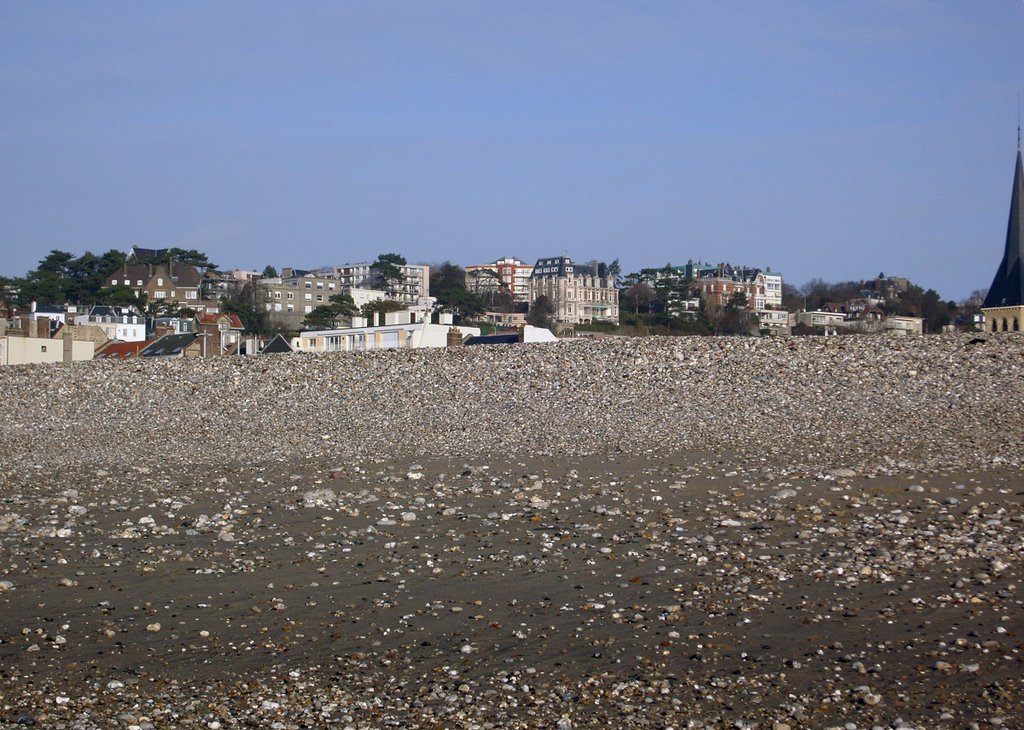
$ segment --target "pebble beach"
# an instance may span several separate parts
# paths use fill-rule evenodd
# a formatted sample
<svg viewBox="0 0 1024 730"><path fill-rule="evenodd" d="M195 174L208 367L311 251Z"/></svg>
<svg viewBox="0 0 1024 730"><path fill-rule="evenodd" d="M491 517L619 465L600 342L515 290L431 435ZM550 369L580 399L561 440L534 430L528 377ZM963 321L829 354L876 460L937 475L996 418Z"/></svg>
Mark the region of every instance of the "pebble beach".
<svg viewBox="0 0 1024 730"><path fill-rule="evenodd" d="M921 337L687 338L612 339L441 350L94 363L1 368L0 557L0 727L93 728L772 728L1024 728L1024 589L1024 338L1014 335Z"/></svg>

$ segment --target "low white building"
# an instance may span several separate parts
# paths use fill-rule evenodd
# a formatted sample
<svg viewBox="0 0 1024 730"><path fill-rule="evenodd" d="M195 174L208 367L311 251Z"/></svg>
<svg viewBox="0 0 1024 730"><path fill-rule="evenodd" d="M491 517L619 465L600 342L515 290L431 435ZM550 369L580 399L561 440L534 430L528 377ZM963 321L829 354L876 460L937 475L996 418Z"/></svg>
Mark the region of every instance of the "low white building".
<svg viewBox="0 0 1024 730"><path fill-rule="evenodd" d="M900 335L906 335L915 334L919 335L923 333L923 318L908 316L887 316L882 321L882 331L886 333Z"/></svg>
<svg viewBox="0 0 1024 730"><path fill-rule="evenodd" d="M836 334L839 328L842 327L846 318L843 313L815 310L817 311L800 312L796 315L797 323L823 331L826 334Z"/></svg>
<svg viewBox="0 0 1024 730"><path fill-rule="evenodd" d="M455 326L451 323L451 315L441 314L439 323L433 324L426 320L417 318L408 311L386 313L383 324L328 330L302 332L292 340L292 348L297 352L325 353L332 352L356 352L395 349L441 348L453 345L461 345L466 338L480 334L480 329L475 327Z"/></svg>
<svg viewBox="0 0 1024 730"><path fill-rule="evenodd" d="M756 312L759 322L760 329L769 331L774 334L789 334L796 320L795 315L787 311L779 309L761 309Z"/></svg>

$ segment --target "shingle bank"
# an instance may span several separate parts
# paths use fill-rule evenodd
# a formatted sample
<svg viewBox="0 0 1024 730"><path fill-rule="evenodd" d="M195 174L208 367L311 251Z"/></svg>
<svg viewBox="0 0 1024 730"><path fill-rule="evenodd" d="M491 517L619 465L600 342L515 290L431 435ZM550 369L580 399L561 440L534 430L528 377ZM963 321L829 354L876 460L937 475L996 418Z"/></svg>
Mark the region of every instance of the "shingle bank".
<svg viewBox="0 0 1024 730"><path fill-rule="evenodd" d="M202 463L302 459L350 461L371 458L464 458L543 454L574 456L692 450L719 452L739 459L763 459L780 472L853 469L976 467L998 462L1019 463L1024 438L1024 336L891 338L658 338L563 342L558 344L310 356L306 355L17 367L0 370L5 416L0 423L7 470L89 465Z"/></svg>

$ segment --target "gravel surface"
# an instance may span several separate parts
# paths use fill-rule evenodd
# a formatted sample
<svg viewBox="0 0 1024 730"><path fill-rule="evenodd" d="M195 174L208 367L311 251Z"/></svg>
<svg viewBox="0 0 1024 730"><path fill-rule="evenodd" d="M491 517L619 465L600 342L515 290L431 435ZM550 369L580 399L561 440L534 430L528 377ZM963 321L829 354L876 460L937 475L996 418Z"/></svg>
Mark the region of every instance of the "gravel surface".
<svg viewBox="0 0 1024 730"><path fill-rule="evenodd" d="M929 728L1024 727L1022 644L1024 337L652 339L411 352L0 368L5 413L0 425L5 455L0 474L0 725L73 728L530 727Z"/></svg>

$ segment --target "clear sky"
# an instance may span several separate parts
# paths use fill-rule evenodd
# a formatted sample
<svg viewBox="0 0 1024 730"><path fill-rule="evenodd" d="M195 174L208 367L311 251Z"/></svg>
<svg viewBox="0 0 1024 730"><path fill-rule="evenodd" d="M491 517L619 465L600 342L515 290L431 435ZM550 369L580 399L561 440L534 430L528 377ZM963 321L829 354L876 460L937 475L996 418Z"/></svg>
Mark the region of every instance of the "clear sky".
<svg viewBox="0 0 1024 730"><path fill-rule="evenodd" d="M173 246L202 249L221 267L314 267L366 260L393 250L416 262L484 263L503 256L620 260L624 272L695 259L772 268L798 286L814 276L832 281L900 274L956 300L990 283L1003 249L1017 140L1018 96L1024 89L1024 0L692 1L521 0L324 2L108 1L95 3L1 0L0 5L0 275L23 275L53 247L74 252Z"/></svg>

